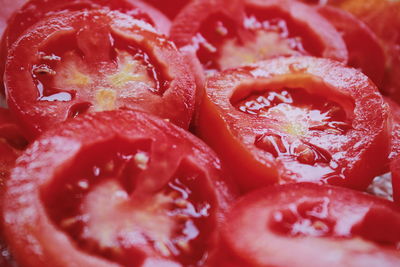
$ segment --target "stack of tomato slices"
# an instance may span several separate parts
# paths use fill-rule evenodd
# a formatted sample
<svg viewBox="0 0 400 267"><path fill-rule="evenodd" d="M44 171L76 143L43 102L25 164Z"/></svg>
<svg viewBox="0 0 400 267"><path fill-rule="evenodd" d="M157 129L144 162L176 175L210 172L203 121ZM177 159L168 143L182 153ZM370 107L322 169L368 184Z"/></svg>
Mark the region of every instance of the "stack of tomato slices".
<svg viewBox="0 0 400 267"><path fill-rule="evenodd" d="M0 18L6 23L0 47L1 96L4 108L0 108L0 220L0 267L124 266L128 267L217 266L232 267L287 266L400 266L400 93L399 62L400 2L369 0L362 5L359 0L324 1L274 0L178 0L171 1L140 0L27 0L20 6L18 2L6 1L13 13Z"/></svg>

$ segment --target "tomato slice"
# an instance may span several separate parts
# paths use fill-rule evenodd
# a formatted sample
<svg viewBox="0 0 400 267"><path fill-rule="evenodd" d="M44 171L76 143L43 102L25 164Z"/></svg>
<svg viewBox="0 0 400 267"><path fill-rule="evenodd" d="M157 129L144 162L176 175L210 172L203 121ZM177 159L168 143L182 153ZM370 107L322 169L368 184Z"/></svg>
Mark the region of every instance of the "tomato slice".
<svg viewBox="0 0 400 267"><path fill-rule="evenodd" d="M222 238L221 253L216 256L218 263L213 266L311 266L339 266L400 266L400 255L396 247L400 240L400 233L399 229L400 219L399 208L391 202L348 189L330 186L324 186L306 183L285 185L269 187L246 195L237 201L230 211L222 226ZM227 261L232 264L222 264Z"/></svg>
<svg viewBox="0 0 400 267"><path fill-rule="evenodd" d="M4 209L6 235L17 261L24 266L156 266L149 263L159 261L162 266L173 263L177 266L201 266L207 259L207 255L213 251L218 240L217 225L233 196L231 189L224 177L219 161L210 149L189 133L163 120L144 113L129 111L107 111L99 113L86 115L70 121L59 128L50 130L41 136L20 158L8 184Z"/></svg>
<svg viewBox="0 0 400 267"><path fill-rule="evenodd" d="M8 25L3 35L0 48L0 58L1 62L5 62L6 60L8 51L13 43L30 27L44 18L59 13L61 14L69 11L99 9L100 8L108 8L111 10L116 10L129 15L137 19L143 20L153 25L162 33L167 35L169 32L171 23L169 19L156 9L145 3L139 1L119 0L115 0L111 1L107 0L71 0L67 1L61 0L54 0L50 1L44 0L32 0L27 2L12 15L8 20ZM0 63L0 74L4 73L4 64L6 63Z"/></svg>
<svg viewBox="0 0 400 267"><path fill-rule="evenodd" d="M347 51L344 41L334 27L315 10L300 2L281 0L247 0L243 7L234 1L232 5L224 1L194 1L181 12L174 21L171 30L171 37L182 50L194 51L207 72L213 72L279 56L310 55L334 59L347 63ZM228 15L226 10L233 10Z"/></svg>
<svg viewBox="0 0 400 267"><path fill-rule="evenodd" d="M388 109L374 84L364 75L357 70L345 67L341 64L330 60L307 57L292 57L267 61L241 68L226 71L209 78L200 111L197 125L199 134L220 156L233 172L237 182L244 191L276 182L283 183L287 182L310 181L336 184L361 189L365 189L373 178L379 174L388 157L390 133L388 121Z"/></svg>
<svg viewBox="0 0 400 267"><path fill-rule="evenodd" d="M348 64L353 67L360 69L365 74L374 81L378 88L382 87L385 69L385 52L382 47L378 38L370 29L368 26L351 14L347 12L331 6L319 6L318 11L329 20L342 35L347 47L349 54L349 60Z"/></svg>
<svg viewBox="0 0 400 267"><path fill-rule="evenodd" d="M184 60L172 42L156 32L150 25L115 11L95 10L97 11L69 12L45 19L29 31L12 47L7 64L5 78L8 104L30 136L34 137L55 124L83 113L122 108L132 108L146 111L170 120L182 127L188 127L193 110L195 85L191 74L185 69Z"/></svg>

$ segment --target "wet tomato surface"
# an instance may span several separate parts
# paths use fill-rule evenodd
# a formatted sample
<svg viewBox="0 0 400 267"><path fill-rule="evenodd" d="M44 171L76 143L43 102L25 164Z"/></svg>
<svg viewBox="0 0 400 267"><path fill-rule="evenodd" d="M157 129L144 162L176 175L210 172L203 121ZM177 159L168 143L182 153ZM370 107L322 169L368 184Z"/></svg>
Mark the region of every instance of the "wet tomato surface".
<svg viewBox="0 0 400 267"><path fill-rule="evenodd" d="M45 264L55 266L159 266L191 266L202 265L217 245L219 219L224 213L232 196L228 183L221 179L222 173L218 159L204 144L183 130L162 120L140 112L124 111L112 111L88 115L71 121L60 128L48 132L30 146L20 158L8 184L5 206L5 228L8 241L17 260L24 266L39 266Z"/></svg>
<svg viewBox="0 0 400 267"><path fill-rule="evenodd" d="M213 72L280 56L310 55L331 58L343 62L347 62L347 51L344 41L334 27L315 10L301 3L294 1L278 1L270 0L266 1L250 0L240 5L235 2L229 3L225 1L193 1L174 21L171 30L171 37L182 50L194 51L206 71Z"/></svg>
<svg viewBox="0 0 400 267"><path fill-rule="evenodd" d="M0 52L0 71L3 75L8 51L13 43L30 27L47 17L52 16L58 13L61 15L70 11L85 10L102 9L115 10L128 15L136 19L144 21L152 25L163 34L168 34L171 22L162 13L148 5L140 1L118 0L109 1L107 0L76 0L66 1L54 0L50 1L44 0L35 0L33 1L28 1L23 5L19 2L20 7L16 5L14 14L10 12L6 18L8 22L2 37Z"/></svg>
<svg viewBox="0 0 400 267"><path fill-rule="evenodd" d="M243 266L309 266L311 261L315 266L397 266L400 262L400 257L396 248L400 239L400 233L397 226L400 221L399 208L391 202L348 189L330 186L324 186L307 183L301 183L279 186L274 186L253 192L239 199L232 208L223 225L223 241L220 252L216 257L216 266L222 263L226 266L236 267ZM288 256L296 250L296 257Z"/></svg>
<svg viewBox="0 0 400 267"><path fill-rule="evenodd" d="M170 120L182 127L187 127L193 111L194 97L194 84L192 76L185 68L183 60L173 43L155 31L150 25L118 12L98 11L74 12L50 17L26 33L16 44L11 51L6 68L5 80L8 104L29 134L33 137L60 122L83 113L122 108L143 110Z"/></svg>
<svg viewBox="0 0 400 267"><path fill-rule="evenodd" d="M234 70L228 70L209 79L198 122L198 134L219 153L221 157L234 171L238 183L244 191L275 182L283 183L290 182L309 181L339 184L355 188L365 189L373 178L381 172L381 167L386 163L390 148L388 140L390 133L388 121L388 109L374 84L360 72L329 60L305 57L301 58L284 58L267 61ZM210 123L215 126L209 128Z"/></svg>

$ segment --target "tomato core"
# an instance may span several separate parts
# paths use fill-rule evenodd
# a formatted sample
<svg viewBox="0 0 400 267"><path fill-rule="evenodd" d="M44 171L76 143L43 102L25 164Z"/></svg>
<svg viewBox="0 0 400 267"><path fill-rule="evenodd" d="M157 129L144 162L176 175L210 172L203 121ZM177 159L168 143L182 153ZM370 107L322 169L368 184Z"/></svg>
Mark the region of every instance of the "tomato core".
<svg viewBox="0 0 400 267"><path fill-rule="evenodd" d="M321 56L322 52L321 46L316 40L312 41L308 41L309 38L313 39L307 31L293 21L289 16L278 10L265 10L259 11L251 9L247 9L246 15L243 21L243 25L237 25L233 20L222 14L214 14L204 21L197 35L192 38L193 44L197 49L197 55L203 65L208 72L212 73L218 70L222 70L236 67L245 64L253 63L260 60L267 59L279 56L310 55Z"/></svg>
<svg viewBox="0 0 400 267"><path fill-rule="evenodd" d="M321 96L309 93L305 90L300 88L295 89L287 88L279 90L272 90L260 93L254 92L244 98L237 101L231 99L232 105L242 112L260 118L273 119L276 123L280 124L283 131L270 132L258 135L255 141L255 146L271 154L276 157L294 157L301 163L312 165L316 163L329 163L331 159L330 155L323 150L302 140L306 136L312 136L314 132L323 132L329 134L345 134L351 127L345 111L340 105Z"/></svg>

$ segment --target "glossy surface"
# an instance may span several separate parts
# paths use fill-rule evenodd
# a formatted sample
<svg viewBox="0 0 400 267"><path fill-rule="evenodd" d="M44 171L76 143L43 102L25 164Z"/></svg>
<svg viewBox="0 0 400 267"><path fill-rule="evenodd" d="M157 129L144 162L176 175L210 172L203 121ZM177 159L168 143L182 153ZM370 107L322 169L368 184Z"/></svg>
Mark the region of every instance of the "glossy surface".
<svg viewBox="0 0 400 267"><path fill-rule="evenodd" d="M184 11L174 21L171 31L171 38L184 50L192 50L196 52L198 58L207 72L213 72L280 56L311 55L330 58L345 62L347 61L347 51L344 43L339 33L321 16L313 9L301 3L292 1L257 1L245 1L244 8L239 5L231 4L226 7L219 1L207 8L201 9L198 3L194 2L186 7ZM198 16L196 22L190 22L188 16ZM226 13L225 8L234 8L235 12ZM207 6L207 1L202 5Z"/></svg>
<svg viewBox="0 0 400 267"><path fill-rule="evenodd" d="M223 72L209 79L198 123L198 133L210 146L214 148L231 168L241 189L245 191L275 182L284 183L291 182L308 181L337 184L361 189L367 187L372 179L381 172L381 166L385 164L389 151L388 135L389 137L388 110L372 82L365 76L355 70L347 68L332 61L307 57L270 60L246 67ZM366 102L370 107L364 108ZM369 166L368 172L364 166ZM210 128L210 122L214 127Z"/></svg>
<svg viewBox="0 0 400 267"><path fill-rule="evenodd" d="M43 264L58 266L144 266L150 259L190 266L203 264L216 245L218 234L215 229L232 196L228 183L221 179L223 175L218 159L204 144L186 132L162 120L143 113L124 111L112 111L76 118L60 128L48 132L32 145L23 155L13 173L6 196L5 218L8 241L18 261L25 266L39 266ZM32 253L32 249L39 249L41 253ZM32 239L36 245L30 246Z"/></svg>
<svg viewBox="0 0 400 267"><path fill-rule="evenodd" d="M229 263L233 266L309 266L311 261L314 266L396 266L400 263L400 258L397 248L400 238L400 233L397 226L400 221L399 209L391 202L347 189L329 186L322 186L306 183L279 186L274 186L250 193L237 201L226 218L222 227L223 244L217 257L215 266L224 262Z"/></svg>
<svg viewBox="0 0 400 267"><path fill-rule="evenodd" d="M83 113L122 108L143 110L167 119L182 127L188 127L193 110L195 89L193 78L184 65L184 60L175 47L165 36L160 35L148 24L117 12L92 11L90 12L73 12L48 18L24 35L10 53L5 76L8 104L32 138L56 124Z"/></svg>
<svg viewBox="0 0 400 267"><path fill-rule="evenodd" d="M54 0L50 1L44 0L31 0L23 4L22 2L14 8L17 9L13 15L9 14L7 26L2 38L0 50L0 72L4 74L5 62L7 58L8 51L14 42L18 40L25 31L36 23L47 17L52 16L58 13L61 15L70 11L101 9L114 10L128 15L135 19L142 20L154 26L163 34L168 34L171 22L160 12L148 5L140 1L118 0L74 0L66 1ZM6 6L11 6L8 2Z"/></svg>

